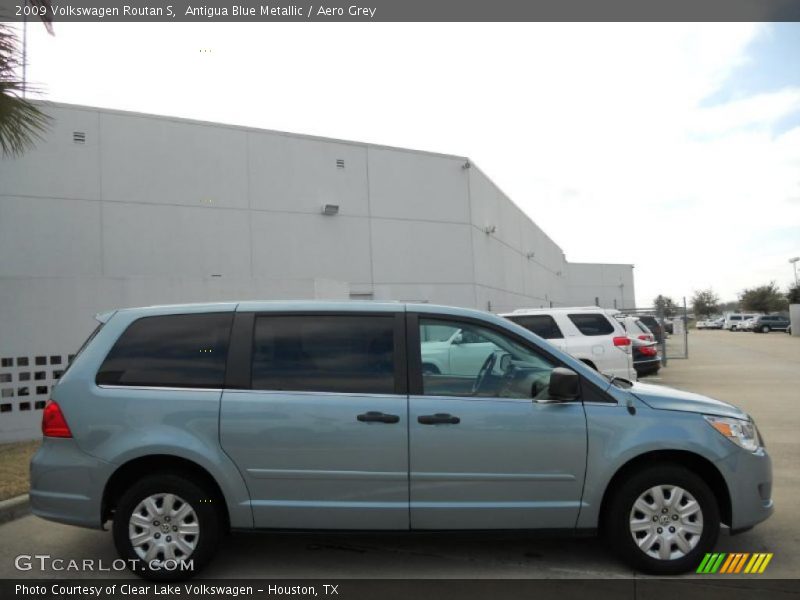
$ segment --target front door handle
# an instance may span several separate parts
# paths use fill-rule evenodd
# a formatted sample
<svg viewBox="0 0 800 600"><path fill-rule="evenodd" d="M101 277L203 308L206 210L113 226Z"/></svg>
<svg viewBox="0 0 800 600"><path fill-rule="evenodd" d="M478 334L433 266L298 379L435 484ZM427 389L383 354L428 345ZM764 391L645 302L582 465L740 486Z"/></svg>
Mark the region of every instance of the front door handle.
<svg viewBox="0 0 800 600"><path fill-rule="evenodd" d="M460 418L446 413L437 413L432 415L422 415L417 418L418 422L425 425L438 424L460 424Z"/></svg>
<svg viewBox="0 0 800 600"><path fill-rule="evenodd" d="M398 415L387 414L377 411L369 411L365 413L357 415L357 420L360 422L378 422L394 424L392 423L398 423L400 419Z"/></svg>

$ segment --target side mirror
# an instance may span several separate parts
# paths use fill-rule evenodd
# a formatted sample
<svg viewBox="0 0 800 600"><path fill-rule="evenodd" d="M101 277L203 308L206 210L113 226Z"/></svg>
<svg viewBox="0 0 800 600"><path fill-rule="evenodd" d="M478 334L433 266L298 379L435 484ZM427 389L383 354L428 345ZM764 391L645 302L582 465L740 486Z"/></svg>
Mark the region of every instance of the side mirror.
<svg viewBox="0 0 800 600"><path fill-rule="evenodd" d="M460 331L453 337L452 342L453 345L458 345L463 343L463 335Z"/></svg>
<svg viewBox="0 0 800 600"><path fill-rule="evenodd" d="M580 394L580 379L578 374L570 369L562 367L556 367L551 373L548 389L549 400L556 402L566 402L578 399Z"/></svg>

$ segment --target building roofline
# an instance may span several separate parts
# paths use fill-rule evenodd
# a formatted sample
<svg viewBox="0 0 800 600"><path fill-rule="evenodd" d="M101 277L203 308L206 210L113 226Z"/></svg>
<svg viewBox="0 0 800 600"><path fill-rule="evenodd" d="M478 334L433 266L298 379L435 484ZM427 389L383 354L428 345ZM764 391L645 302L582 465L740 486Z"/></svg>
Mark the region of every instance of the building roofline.
<svg viewBox="0 0 800 600"><path fill-rule="evenodd" d="M365 148L399 151L455 160L468 161L472 163L468 157L452 154L413 149L403 147L364 142L306 134L212 121L207 121L174 116L118 109L45 100L33 100L33 102L42 106L49 106L91 112L100 112L122 116L144 118L211 127L222 128L240 131L264 133L286 137L347 145Z"/></svg>

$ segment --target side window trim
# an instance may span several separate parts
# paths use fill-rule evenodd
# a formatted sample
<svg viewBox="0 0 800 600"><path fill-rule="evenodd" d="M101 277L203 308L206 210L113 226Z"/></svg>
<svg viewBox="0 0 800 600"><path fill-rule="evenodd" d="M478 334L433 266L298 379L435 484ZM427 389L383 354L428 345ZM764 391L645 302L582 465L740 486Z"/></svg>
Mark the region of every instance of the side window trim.
<svg viewBox="0 0 800 600"><path fill-rule="evenodd" d="M252 354L255 316L254 312L237 312L234 316L230 340L224 383L225 389L251 389L251 378Z"/></svg>

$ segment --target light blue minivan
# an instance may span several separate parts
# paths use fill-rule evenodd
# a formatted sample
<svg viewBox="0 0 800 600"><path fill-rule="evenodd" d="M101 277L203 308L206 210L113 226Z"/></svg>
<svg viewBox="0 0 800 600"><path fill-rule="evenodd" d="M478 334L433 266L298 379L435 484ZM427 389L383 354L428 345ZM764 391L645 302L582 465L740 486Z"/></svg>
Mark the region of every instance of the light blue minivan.
<svg viewBox="0 0 800 600"><path fill-rule="evenodd" d="M668 574L694 569L715 544L722 523L735 532L752 527L772 514L770 457L751 418L735 406L690 393L603 376L512 321L487 313L451 307L395 303L244 302L123 309L97 316L100 324L59 381L43 414L44 443L31 463L31 506L38 517L98 529L111 519L116 549L132 570L145 577L164 580L190 576L209 562L221 534L232 529L409 531L482 530L548 530L602 532L625 561L645 572ZM437 352L435 369L422 369L428 352ZM446 357L435 342L454 339ZM468 356L459 352L459 343L475 343Z"/></svg>

